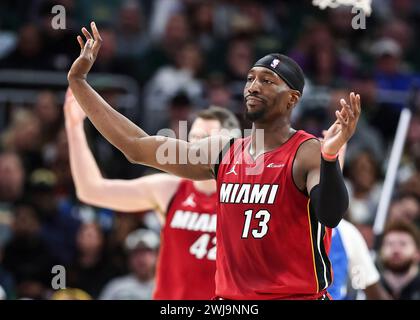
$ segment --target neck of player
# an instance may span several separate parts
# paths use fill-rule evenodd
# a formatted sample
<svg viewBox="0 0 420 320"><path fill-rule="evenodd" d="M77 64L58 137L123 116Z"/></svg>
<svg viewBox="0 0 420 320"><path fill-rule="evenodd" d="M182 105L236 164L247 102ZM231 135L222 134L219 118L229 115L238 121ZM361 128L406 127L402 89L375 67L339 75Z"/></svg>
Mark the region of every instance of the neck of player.
<svg viewBox="0 0 420 320"><path fill-rule="evenodd" d="M290 119L285 117L277 117L274 121L268 122L254 122L252 127L251 138L251 144L249 152L255 158L264 153L272 150L282 145L290 139L290 138L296 131L295 129L291 128Z"/></svg>

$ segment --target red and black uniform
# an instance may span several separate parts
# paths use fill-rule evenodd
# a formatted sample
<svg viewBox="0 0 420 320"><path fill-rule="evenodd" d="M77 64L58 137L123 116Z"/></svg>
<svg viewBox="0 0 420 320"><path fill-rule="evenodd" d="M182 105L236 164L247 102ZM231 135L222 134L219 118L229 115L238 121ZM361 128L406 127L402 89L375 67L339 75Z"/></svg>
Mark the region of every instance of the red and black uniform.
<svg viewBox="0 0 420 320"><path fill-rule="evenodd" d="M331 266L327 255L331 237L331 230L318 222L310 207L310 198L298 189L293 180L292 169L297 150L302 143L315 137L303 131L297 131L289 140L279 147L260 156L254 161L249 153L250 137L237 140L224 155L223 159L217 168L217 187L219 199L218 203L216 296L227 299L317 299L323 296L332 280Z"/></svg>
<svg viewBox="0 0 420 320"><path fill-rule="evenodd" d="M207 195L195 189L192 181L182 180L174 196L169 204L165 223L161 233L161 245L157 271L157 282L153 298L161 300L204 300L213 298L215 291L216 227L216 210L217 194Z"/></svg>

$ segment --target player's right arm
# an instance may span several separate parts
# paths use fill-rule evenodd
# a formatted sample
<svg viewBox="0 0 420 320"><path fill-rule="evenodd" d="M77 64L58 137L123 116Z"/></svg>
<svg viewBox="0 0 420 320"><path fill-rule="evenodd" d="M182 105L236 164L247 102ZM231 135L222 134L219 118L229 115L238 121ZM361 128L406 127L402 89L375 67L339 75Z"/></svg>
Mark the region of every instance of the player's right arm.
<svg viewBox="0 0 420 320"><path fill-rule="evenodd" d="M151 210L155 210L160 213L164 217L170 200L175 192L180 182L180 178L166 174L155 174L131 180L105 179L102 175L90 150L88 145L83 126L84 120L86 116L73 96L71 90L67 91L64 107L65 124L68 140L71 171L75 185L78 198L82 201L88 204L125 212L134 212Z"/></svg>
<svg viewBox="0 0 420 320"><path fill-rule="evenodd" d="M225 144L229 141L228 137L215 136L193 143L161 136L150 136L140 128L109 105L88 83L86 78L97 56L102 40L96 26L92 23L93 38L86 28L81 29L86 39L86 44L79 35L78 39L81 49L81 54L74 62L68 74L69 85L77 101L96 128L108 141L116 147L132 162L153 167L181 177L197 180L205 180L214 178L214 164ZM185 161L180 161L179 155L181 155ZM192 157L193 153L198 156ZM169 153L169 157L164 156Z"/></svg>

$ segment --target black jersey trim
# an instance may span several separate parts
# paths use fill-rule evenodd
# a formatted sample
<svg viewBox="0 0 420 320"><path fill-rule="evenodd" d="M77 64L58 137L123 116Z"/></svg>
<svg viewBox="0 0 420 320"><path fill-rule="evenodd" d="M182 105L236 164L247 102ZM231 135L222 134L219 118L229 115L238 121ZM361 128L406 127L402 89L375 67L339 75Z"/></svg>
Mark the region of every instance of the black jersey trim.
<svg viewBox="0 0 420 320"><path fill-rule="evenodd" d="M214 173L214 177L217 181L218 176L218 172L220 164L221 164L223 159L225 155L230 149L234 143L236 139L235 138L231 138L227 144L226 142L226 144L221 151L218 156L216 164L215 164L213 169Z"/></svg>

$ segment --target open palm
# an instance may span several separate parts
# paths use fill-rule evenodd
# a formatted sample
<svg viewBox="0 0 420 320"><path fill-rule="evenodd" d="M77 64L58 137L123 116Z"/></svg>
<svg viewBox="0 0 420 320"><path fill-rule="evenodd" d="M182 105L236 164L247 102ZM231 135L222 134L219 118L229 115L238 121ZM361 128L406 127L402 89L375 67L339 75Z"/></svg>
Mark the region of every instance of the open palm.
<svg viewBox="0 0 420 320"><path fill-rule="evenodd" d="M338 154L339 150L347 143L354 133L356 128L357 124L361 111L360 99L360 95L353 92L350 95L350 105L343 99L339 100L342 107L340 111L337 110L335 114L337 118L333 125L329 128L325 134L323 142L322 147L323 152L328 155L333 155Z"/></svg>

